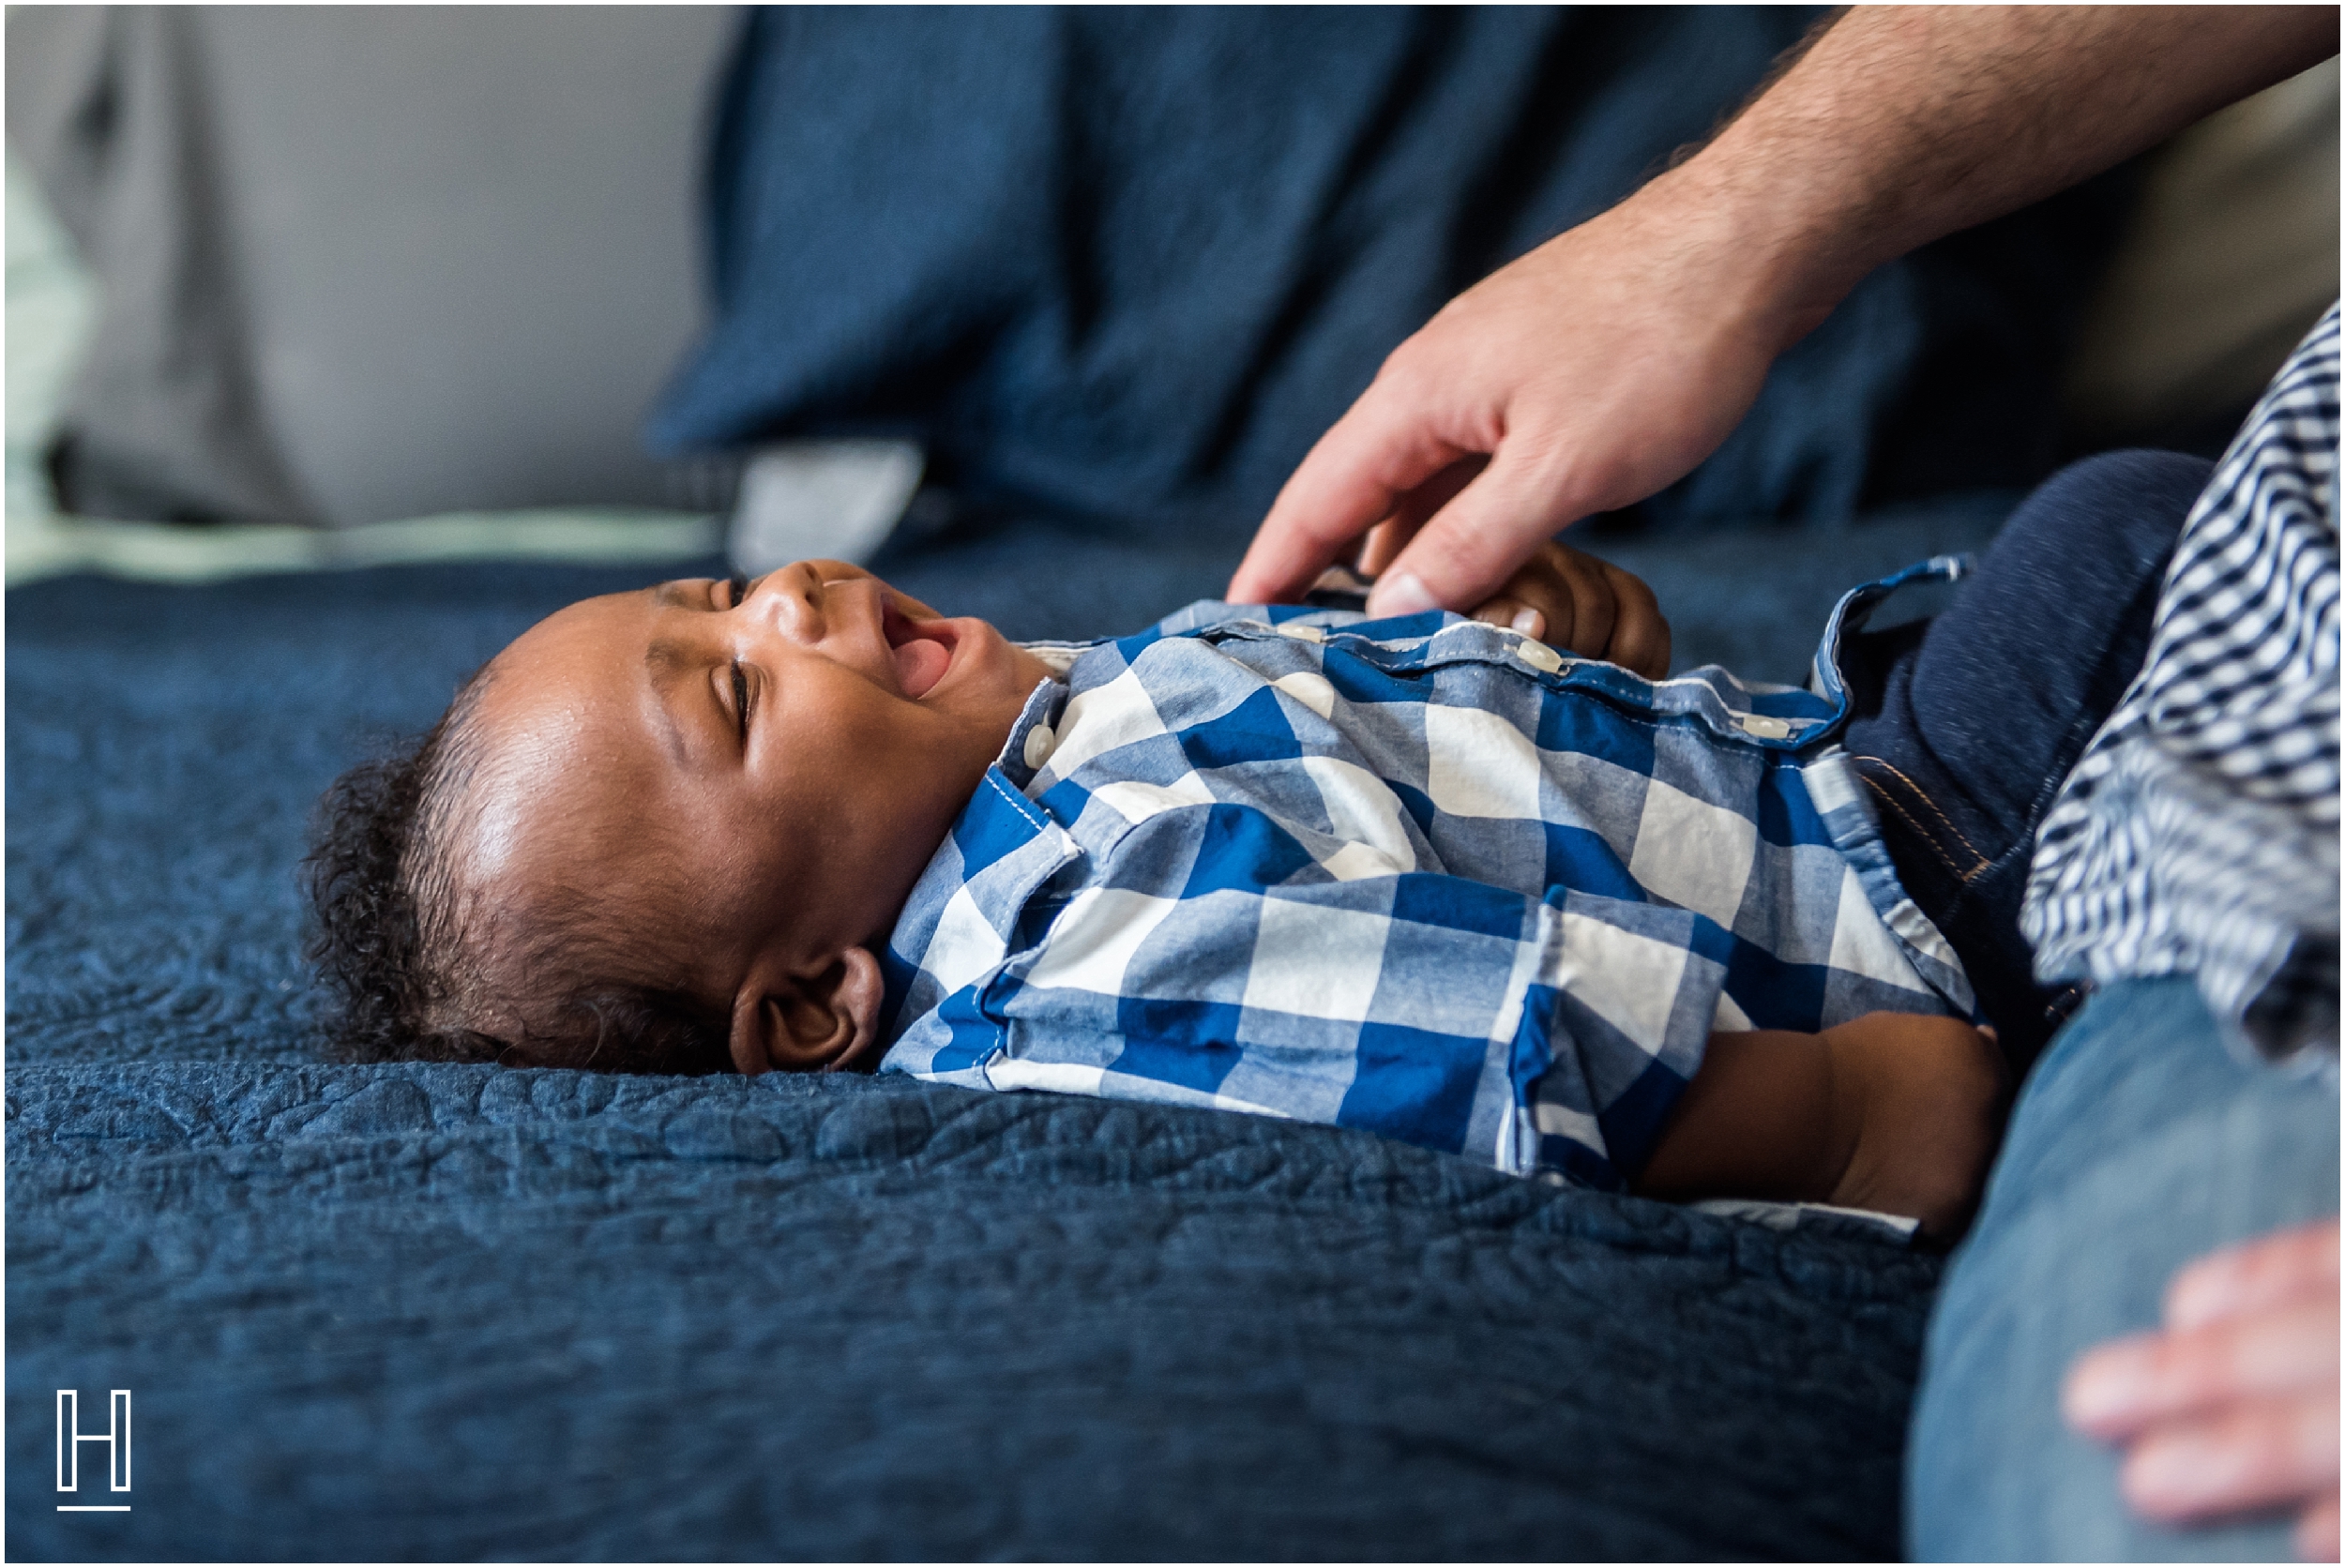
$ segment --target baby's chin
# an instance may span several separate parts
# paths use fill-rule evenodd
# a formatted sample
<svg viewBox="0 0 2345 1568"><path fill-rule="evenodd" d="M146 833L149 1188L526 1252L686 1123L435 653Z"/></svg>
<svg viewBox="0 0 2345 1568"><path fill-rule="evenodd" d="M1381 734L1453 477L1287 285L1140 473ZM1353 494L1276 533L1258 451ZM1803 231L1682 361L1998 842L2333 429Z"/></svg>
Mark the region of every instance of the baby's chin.
<svg viewBox="0 0 2345 1568"><path fill-rule="evenodd" d="M1014 723L1016 715L1041 683L1058 678L1055 671L1029 650L1012 641L989 623L976 621L961 623L974 626L980 647L966 649L967 656L982 652L992 668L1001 671L1002 689L1008 700L1010 719Z"/></svg>

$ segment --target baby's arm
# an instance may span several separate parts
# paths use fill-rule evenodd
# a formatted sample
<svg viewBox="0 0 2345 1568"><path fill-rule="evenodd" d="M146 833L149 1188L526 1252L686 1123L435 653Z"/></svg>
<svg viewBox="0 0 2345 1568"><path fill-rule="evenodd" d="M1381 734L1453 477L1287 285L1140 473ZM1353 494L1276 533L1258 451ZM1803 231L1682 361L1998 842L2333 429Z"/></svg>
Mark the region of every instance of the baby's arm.
<svg viewBox="0 0 2345 1568"><path fill-rule="evenodd" d="M2006 1089L2000 1053L1989 1035L1954 1018L1876 1012L1814 1034L1772 1031L1714 1033L1700 1069L1684 1093L1633 1189L1644 1195L1676 1200L1728 1197L1822 1202L1916 1217L1926 1237L1951 1243L1968 1223L2000 1135Z"/></svg>

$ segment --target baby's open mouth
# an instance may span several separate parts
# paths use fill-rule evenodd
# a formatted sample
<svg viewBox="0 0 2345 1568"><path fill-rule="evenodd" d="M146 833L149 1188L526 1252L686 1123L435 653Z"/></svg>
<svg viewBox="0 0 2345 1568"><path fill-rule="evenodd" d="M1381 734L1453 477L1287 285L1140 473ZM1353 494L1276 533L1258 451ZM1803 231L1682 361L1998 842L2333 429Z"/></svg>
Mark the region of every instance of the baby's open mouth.
<svg viewBox="0 0 2345 1568"><path fill-rule="evenodd" d="M893 656L900 684L905 696L916 701L932 689L949 670L960 634L948 622L915 622L902 615L892 596L883 596L882 630Z"/></svg>

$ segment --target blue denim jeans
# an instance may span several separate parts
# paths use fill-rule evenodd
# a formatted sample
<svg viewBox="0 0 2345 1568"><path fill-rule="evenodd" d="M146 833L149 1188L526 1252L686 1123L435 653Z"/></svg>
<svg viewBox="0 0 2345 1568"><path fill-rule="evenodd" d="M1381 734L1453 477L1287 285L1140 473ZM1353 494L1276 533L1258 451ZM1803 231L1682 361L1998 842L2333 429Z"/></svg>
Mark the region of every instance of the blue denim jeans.
<svg viewBox="0 0 2345 1568"><path fill-rule="evenodd" d="M1842 741L1859 776L1872 791L1885 843L1906 890L1956 947L2017 1074L2023 1071L2057 1026L2068 997L2036 984L2017 921L2036 831L2062 781L2142 664L2162 575L2187 511L2212 474L2212 463L2180 454L2138 451L2109 454L2073 464L2038 487L2014 512L1951 607L1929 621L1852 636L1847 646L1852 712Z"/></svg>
<svg viewBox="0 0 2345 1568"><path fill-rule="evenodd" d="M2335 1066L2312 1078L2239 1063L2224 1048L2189 977L2120 982L2094 995L2057 1037L2022 1090L1974 1228L1952 1259L1932 1313L1907 1455L1908 1548L1921 1560L2054 1560L2286 1559L2289 1521L2271 1516L2178 1531L2135 1518L2116 1492L2118 1455L2068 1430L2057 1410L2061 1380L2079 1352L2110 1337L2156 1326L2166 1284L2180 1266L2216 1248L2338 1212L2339 1103Z"/></svg>

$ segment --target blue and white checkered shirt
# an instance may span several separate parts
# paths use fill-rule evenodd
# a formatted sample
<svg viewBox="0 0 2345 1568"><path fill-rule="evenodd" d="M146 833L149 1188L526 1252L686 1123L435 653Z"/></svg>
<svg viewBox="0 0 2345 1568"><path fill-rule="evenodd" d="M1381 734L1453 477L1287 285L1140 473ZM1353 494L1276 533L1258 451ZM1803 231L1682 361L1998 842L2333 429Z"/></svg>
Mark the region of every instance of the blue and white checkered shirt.
<svg viewBox="0 0 2345 1568"><path fill-rule="evenodd" d="M1452 614L1370 621L1354 612L1200 604L1139 636L1059 652L1066 678L1044 683L915 891L890 939L886 1069L982 1089L1035 1089L1200 1105L1371 1129L1433 1148L1614 1189L1640 1169L1715 1030L1817 1029L1879 1009L1971 1016L1972 993L1950 947L1903 893L1831 732L1845 702L1835 661L1842 622L1912 577L1952 578L1961 564L1943 559L1848 596L1819 656L1817 691L1745 686L1716 668L1658 684Z"/></svg>
<svg viewBox="0 0 2345 1568"><path fill-rule="evenodd" d="M2339 312L2333 305L2268 388L2186 520L2162 590L2144 667L2073 770L2040 831L2021 920L2045 978L2118 978L2188 972L2233 1044L2277 1057L2338 1043L2339 570L2336 496L2339 431Z"/></svg>

